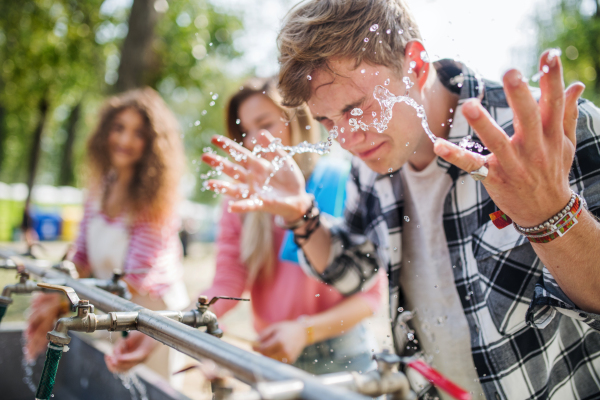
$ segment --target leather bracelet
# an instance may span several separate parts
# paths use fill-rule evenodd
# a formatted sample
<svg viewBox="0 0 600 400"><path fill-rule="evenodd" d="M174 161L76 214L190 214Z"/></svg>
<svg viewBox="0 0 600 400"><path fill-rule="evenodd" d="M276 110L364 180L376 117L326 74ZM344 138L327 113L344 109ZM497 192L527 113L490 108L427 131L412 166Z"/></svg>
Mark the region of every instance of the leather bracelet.
<svg viewBox="0 0 600 400"><path fill-rule="evenodd" d="M313 194L308 194L311 198L311 204L303 216L297 220L290 223L286 223L281 215L276 215L274 221L277 226L283 229L290 230L295 230L304 226L308 223L308 221L319 215L320 212L316 203Z"/></svg>

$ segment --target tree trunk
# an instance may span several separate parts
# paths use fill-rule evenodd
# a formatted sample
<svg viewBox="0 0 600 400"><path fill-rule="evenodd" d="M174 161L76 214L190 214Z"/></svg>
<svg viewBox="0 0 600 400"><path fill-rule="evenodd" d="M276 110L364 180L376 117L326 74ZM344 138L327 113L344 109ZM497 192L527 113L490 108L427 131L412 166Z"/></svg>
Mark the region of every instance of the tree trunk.
<svg viewBox="0 0 600 400"><path fill-rule="evenodd" d="M61 160L61 165L59 175L58 184L62 186L68 186L73 185L74 181L73 156L73 150L76 133L76 126L80 116L81 104L81 100L71 111L67 124L67 136L63 148L63 154Z"/></svg>
<svg viewBox="0 0 600 400"><path fill-rule="evenodd" d="M128 32L123 44L118 73L119 75L116 84L116 91L121 92L140 87L144 85L144 73L148 65L149 61L154 28L157 20L157 13L154 7L155 0L134 0L132 6L128 24Z"/></svg>
<svg viewBox="0 0 600 400"><path fill-rule="evenodd" d="M34 184L36 172L40 154L41 142L42 135L46 120L48 108L48 103L47 96L45 93L40 101L38 108L40 115L38 123L34 132L29 161L27 184L28 188L28 195L26 201L26 209L29 205L31 200L32 190Z"/></svg>
<svg viewBox="0 0 600 400"><path fill-rule="evenodd" d="M4 107L0 104L0 177L1 175L3 161L5 157L6 148L5 150L5 144L7 137L7 132L5 124L5 116L6 112Z"/></svg>

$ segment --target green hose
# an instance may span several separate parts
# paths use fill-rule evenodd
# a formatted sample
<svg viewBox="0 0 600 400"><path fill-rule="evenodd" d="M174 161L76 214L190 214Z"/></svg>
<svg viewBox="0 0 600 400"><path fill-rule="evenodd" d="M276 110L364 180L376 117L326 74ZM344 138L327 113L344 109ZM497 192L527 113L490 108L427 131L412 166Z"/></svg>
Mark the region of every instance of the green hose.
<svg viewBox="0 0 600 400"><path fill-rule="evenodd" d="M54 386L59 362L63 352L63 345L57 345L49 342L46 355L46 359L38 388L36 394L36 400L48 400L51 398L52 392Z"/></svg>
<svg viewBox="0 0 600 400"><path fill-rule="evenodd" d="M0 323L2 320L3 316L4 316L7 309L7 305L5 304L0 304Z"/></svg>

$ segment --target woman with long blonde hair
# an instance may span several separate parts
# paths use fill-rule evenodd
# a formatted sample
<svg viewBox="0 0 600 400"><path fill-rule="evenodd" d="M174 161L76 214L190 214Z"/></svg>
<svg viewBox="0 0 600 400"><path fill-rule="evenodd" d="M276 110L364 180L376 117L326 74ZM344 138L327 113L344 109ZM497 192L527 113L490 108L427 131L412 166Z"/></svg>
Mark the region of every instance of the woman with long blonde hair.
<svg viewBox="0 0 600 400"><path fill-rule="evenodd" d="M88 141L87 156L89 171L88 191L76 246L76 252L72 259L81 277L110 278L115 270L121 270L133 296L132 301L151 309L182 309L190 302L182 280L181 247L178 237L179 222L176 216L177 189L183 166L184 155L177 120L157 92L149 88L130 91L108 99L100 113L97 128ZM26 332L28 355L32 360L46 346L45 334L51 330L55 320L67 310L58 295L42 294L34 298Z"/></svg>
<svg viewBox="0 0 600 400"><path fill-rule="evenodd" d="M385 279L382 275L371 289L346 298L326 285L306 275L293 259L293 249L289 252L290 240L286 238L286 231L275 224L271 215L266 213L252 212L241 215L228 212L225 199L217 243L218 252L216 273L212 286L201 294L208 296L241 296L247 289L250 293L255 329L260 335L253 348L265 355L317 374L347 370L364 371L372 367L371 353L373 339L359 322L375 313L381 301L382 285ZM269 133L281 140L282 145L296 145L303 141L314 143L320 140L320 129L305 106L292 109L282 107L274 80L253 79L242 87L229 101L226 119L228 136L252 151L259 135ZM305 177L311 180L314 187L333 186L334 191L346 182L334 171L323 171L340 161L324 163L314 153L294 156ZM114 360L117 365L125 365L125 360L131 361L133 352L139 363L147 351L133 348L120 350ZM230 300L220 300L211 307L217 316L222 316L238 303ZM202 158L217 167L223 160L218 155L206 155ZM316 175L321 177L317 183L313 179ZM322 179L329 174L333 179Z"/></svg>

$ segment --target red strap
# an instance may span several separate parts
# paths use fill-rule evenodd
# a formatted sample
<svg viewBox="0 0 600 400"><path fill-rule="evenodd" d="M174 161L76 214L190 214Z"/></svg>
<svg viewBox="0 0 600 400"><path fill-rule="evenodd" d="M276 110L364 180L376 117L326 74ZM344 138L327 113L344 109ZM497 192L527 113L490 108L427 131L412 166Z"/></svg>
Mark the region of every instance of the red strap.
<svg viewBox="0 0 600 400"><path fill-rule="evenodd" d="M502 229L512 224L512 222L511 218L506 215L503 211L500 210L490 214L489 215L493 223L498 229Z"/></svg>
<svg viewBox="0 0 600 400"><path fill-rule="evenodd" d="M437 387L441 389L456 399L461 400L471 400L471 394L446 378L436 370L420 360L409 362L408 366L419 372L422 375L430 382Z"/></svg>

